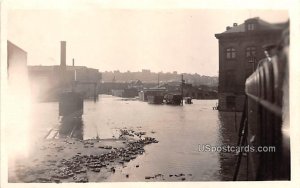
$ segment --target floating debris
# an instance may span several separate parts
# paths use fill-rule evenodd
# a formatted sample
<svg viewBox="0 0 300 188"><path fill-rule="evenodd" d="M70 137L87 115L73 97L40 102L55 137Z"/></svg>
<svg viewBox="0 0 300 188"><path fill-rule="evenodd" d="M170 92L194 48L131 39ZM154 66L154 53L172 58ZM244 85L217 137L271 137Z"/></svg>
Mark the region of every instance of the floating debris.
<svg viewBox="0 0 300 188"><path fill-rule="evenodd" d="M112 149L112 146L104 146L104 149Z"/></svg>
<svg viewBox="0 0 300 188"><path fill-rule="evenodd" d="M75 181L78 183L87 183L88 182L88 178L87 177L83 177L78 179Z"/></svg>
<svg viewBox="0 0 300 188"><path fill-rule="evenodd" d="M111 167L111 170L114 174L115 172L115 168L113 167Z"/></svg>
<svg viewBox="0 0 300 188"><path fill-rule="evenodd" d="M54 179L52 180L56 183L60 183L61 181L58 179Z"/></svg>

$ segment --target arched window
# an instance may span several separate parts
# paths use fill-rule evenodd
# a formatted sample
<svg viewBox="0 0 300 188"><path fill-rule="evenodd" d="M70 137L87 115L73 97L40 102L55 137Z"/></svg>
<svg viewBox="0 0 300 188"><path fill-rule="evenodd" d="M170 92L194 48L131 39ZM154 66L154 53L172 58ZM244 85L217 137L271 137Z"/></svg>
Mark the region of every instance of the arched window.
<svg viewBox="0 0 300 188"><path fill-rule="evenodd" d="M226 58L229 59L235 59L236 57L236 52L235 48L227 48L226 51Z"/></svg>
<svg viewBox="0 0 300 188"><path fill-rule="evenodd" d="M256 55L256 47L247 47L246 50L246 57L255 57Z"/></svg>

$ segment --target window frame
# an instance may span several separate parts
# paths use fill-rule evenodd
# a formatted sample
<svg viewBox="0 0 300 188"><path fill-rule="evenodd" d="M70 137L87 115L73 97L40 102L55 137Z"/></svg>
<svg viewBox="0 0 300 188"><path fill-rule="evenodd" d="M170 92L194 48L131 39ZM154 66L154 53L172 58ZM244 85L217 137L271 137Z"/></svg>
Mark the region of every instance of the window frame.
<svg viewBox="0 0 300 188"><path fill-rule="evenodd" d="M247 48L246 46L245 53L245 57L247 58L256 57L257 55L257 47L255 46L248 46Z"/></svg>
<svg viewBox="0 0 300 188"><path fill-rule="evenodd" d="M248 23L247 25L247 29L248 31L252 31L255 30L255 25L257 24L253 23Z"/></svg>
<svg viewBox="0 0 300 188"><path fill-rule="evenodd" d="M232 47L229 47L225 49L225 55L226 59L236 59L237 57L237 50L236 49Z"/></svg>

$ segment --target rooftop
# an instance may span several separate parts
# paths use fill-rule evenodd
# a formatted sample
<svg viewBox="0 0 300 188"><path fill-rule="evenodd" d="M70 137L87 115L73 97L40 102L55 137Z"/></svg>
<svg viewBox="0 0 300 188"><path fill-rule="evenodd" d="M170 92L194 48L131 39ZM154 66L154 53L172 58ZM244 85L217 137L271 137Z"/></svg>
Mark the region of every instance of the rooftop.
<svg viewBox="0 0 300 188"><path fill-rule="evenodd" d="M245 32L246 30L246 23L250 23L252 22L258 24L257 28L259 29L257 30L282 30L286 24L287 23L270 23L263 20L258 17L254 17L256 18L252 18L245 20L245 22L244 23L237 25L239 24L234 23L232 27L228 26L227 25L226 31L221 33L221 34L232 33Z"/></svg>
<svg viewBox="0 0 300 188"><path fill-rule="evenodd" d="M48 71L53 70L61 67L59 66L61 65L52 65L48 66L40 65L32 65L28 66L29 70L40 71ZM73 70L86 69L93 70L97 70L99 69L89 68L85 66L67 66L67 68L66 66L67 70Z"/></svg>

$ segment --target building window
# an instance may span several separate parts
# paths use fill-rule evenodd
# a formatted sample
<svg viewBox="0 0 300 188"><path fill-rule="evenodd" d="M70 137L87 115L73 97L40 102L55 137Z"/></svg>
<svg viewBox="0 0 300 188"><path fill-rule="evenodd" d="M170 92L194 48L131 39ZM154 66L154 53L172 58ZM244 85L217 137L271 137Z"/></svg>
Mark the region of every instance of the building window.
<svg viewBox="0 0 300 188"><path fill-rule="evenodd" d="M248 23L247 25L247 29L248 31L256 29L255 28L255 24L253 23Z"/></svg>
<svg viewBox="0 0 300 188"><path fill-rule="evenodd" d="M247 47L246 50L246 57L252 57L256 56L256 47Z"/></svg>
<svg viewBox="0 0 300 188"><path fill-rule="evenodd" d="M235 48L227 48L226 51L226 58L229 59L235 59L236 57L236 52Z"/></svg>

